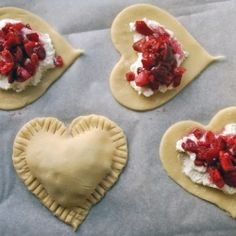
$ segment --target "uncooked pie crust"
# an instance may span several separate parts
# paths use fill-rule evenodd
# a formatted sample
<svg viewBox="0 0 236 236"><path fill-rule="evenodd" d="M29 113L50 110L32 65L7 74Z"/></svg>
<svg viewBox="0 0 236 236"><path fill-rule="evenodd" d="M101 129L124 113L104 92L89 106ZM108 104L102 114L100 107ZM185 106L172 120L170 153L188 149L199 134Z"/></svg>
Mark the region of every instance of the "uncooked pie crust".
<svg viewBox="0 0 236 236"><path fill-rule="evenodd" d="M19 20L25 23L29 23L32 28L40 32L49 34L56 52L56 54L62 56L64 62L64 66L60 68L59 67L51 69L44 73L41 82L36 86L27 87L25 90L19 93L11 90L0 90L0 109L8 110L20 108L25 106L31 103L40 97L48 88L52 83L60 77L63 73L74 61L81 54L82 50L72 48L69 43L46 22L39 17L25 10L18 8L9 7L0 8L0 20L5 18L9 18Z"/></svg>
<svg viewBox="0 0 236 236"><path fill-rule="evenodd" d="M160 148L160 156L163 166L167 173L172 179L186 190L196 196L215 204L222 209L228 212L232 217L236 218L236 195L232 195L226 194L220 190L215 189L198 184L191 181L182 171L181 158L179 153L176 149L176 142L184 136L188 134L192 129L197 127L210 130L214 132L218 132L222 131L225 125L231 123L236 123L236 107L229 107L217 113L206 127L196 122L192 121L185 121L179 122L171 126L165 133L161 141Z"/></svg>
<svg viewBox="0 0 236 236"><path fill-rule="evenodd" d="M206 67L212 62L218 59L220 57L214 57L207 53L202 47L187 31L173 16L160 8L145 4L138 4L129 7L120 12L114 20L111 29L111 36L114 45L121 55L121 59L115 66L110 77L110 87L113 95L118 102L124 106L131 109L143 111L155 108L165 103L176 95L202 71ZM150 97L146 97L137 93L125 79L125 75L130 69L130 65L137 59L137 55L132 48L133 42L133 34L129 28L129 23L143 18L146 18L157 21L168 29L174 32L177 39L182 44L185 51L189 52L189 56L182 65L187 69L182 78L181 83L177 88L164 93L159 92Z"/></svg>
<svg viewBox="0 0 236 236"><path fill-rule="evenodd" d="M78 117L66 128L64 124L55 118L35 118L23 126L16 136L13 147L13 163L17 173L31 192L37 196L42 203L55 215L61 220L70 225L76 230L87 215L91 206L100 201L107 191L117 180L127 161L127 144L125 135L120 127L113 122L102 116L91 115Z"/></svg>

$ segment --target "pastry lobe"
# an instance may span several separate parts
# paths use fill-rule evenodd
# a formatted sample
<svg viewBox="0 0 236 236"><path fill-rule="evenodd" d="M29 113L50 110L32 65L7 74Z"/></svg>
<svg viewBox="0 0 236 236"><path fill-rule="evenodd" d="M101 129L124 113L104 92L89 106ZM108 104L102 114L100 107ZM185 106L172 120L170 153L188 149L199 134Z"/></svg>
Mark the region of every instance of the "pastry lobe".
<svg viewBox="0 0 236 236"><path fill-rule="evenodd" d="M19 176L24 182L28 189L36 195L45 206L59 218L66 223L71 224L75 229L79 226L86 216L91 206L99 201L110 187L114 184L125 165L127 160L127 145L125 136L122 130L113 122L102 116L90 115L91 116L79 117L72 122L67 130L63 123L54 118L36 118L25 125L19 132L16 137L13 148L13 160L14 166Z"/></svg>

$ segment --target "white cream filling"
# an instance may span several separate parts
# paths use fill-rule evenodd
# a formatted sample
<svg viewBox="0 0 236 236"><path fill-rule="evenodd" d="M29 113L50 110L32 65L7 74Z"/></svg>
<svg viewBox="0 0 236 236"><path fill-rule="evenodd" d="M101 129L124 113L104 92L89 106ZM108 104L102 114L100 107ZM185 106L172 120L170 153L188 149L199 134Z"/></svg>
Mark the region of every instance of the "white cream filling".
<svg viewBox="0 0 236 236"><path fill-rule="evenodd" d="M44 34L36 31L31 30L27 28L22 28L23 35L25 38L27 34L35 32L39 35L39 39L42 43L44 47L46 53L46 57L44 60L40 61L36 71L34 75L27 80L23 82L17 82L9 83L8 80L7 76L3 75L0 74L0 89L8 90L11 89L15 90L16 92L20 92L24 90L27 86L36 86L41 80L43 73L49 69L55 67L54 63L55 51L54 47L53 47L51 39L48 34ZM0 20L0 29L4 27L7 23L19 23L20 21L9 19L2 19L4 20Z"/></svg>
<svg viewBox="0 0 236 236"><path fill-rule="evenodd" d="M150 88L145 86L141 87L136 85L135 81L130 81L130 83L131 87L135 89L137 91L139 95L143 94L144 96L149 97L153 95L154 91ZM147 25L147 26L151 28L151 29L155 29L159 27L163 27L168 34L169 32L170 37L176 40L177 40L174 35L174 33L166 28L162 25L155 21L144 18L142 19ZM136 74L137 76L137 70L139 67L143 67L141 60L142 60L142 53L137 53L137 59L130 67L130 71ZM129 22L130 30L131 32L135 32L133 36L133 41L134 43L145 37L145 36L136 32L135 22L131 22L130 24ZM176 62L177 60L177 65L180 66L184 60L185 60L188 55L189 54L182 49L184 53L184 58L183 56L182 58L180 54L175 54ZM160 92L164 93L168 90L174 89L172 85L171 85L167 87L166 85L160 85L158 89Z"/></svg>
<svg viewBox="0 0 236 236"><path fill-rule="evenodd" d="M186 142L187 139L191 139L192 141L197 142L197 138L192 134L188 136L187 136L182 139L178 140L176 144L176 149L177 151L186 153L188 155L181 155L182 163L182 169L183 173L187 176L194 182L206 186L214 188L219 189L228 194L235 194L236 192L236 188L234 187L230 187L229 185L225 184L223 188L218 188L215 184L211 182L209 174L206 171L206 167L202 166L196 166L194 163L195 157L196 159L196 154L191 152L186 152L182 147L182 143ZM223 131L222 134L225 135L236 135L236 123L232 123L225 126ZM206 140L204 136L199 140L203 141Z"/></svg>

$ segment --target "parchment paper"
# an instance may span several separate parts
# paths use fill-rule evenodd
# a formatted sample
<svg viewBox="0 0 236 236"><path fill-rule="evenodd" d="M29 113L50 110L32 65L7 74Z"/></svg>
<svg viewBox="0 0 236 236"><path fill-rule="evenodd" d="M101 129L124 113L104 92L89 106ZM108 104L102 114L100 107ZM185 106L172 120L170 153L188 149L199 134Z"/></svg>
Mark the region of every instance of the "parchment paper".
<svg viewBox="0 0 236 236"><path fill-rule="evenodd" d="M32 11L45 19L74 46L85 50L85 54L77 60L61 78L37 101L23 109L8 112L0 110L0 236L78 235L85 236L102 235L106 236L181 235L236 235L236 221L213 205L187 193L167 176L161 165L158 154L160 139L167 128L178 120L191 119L206 124L219 109L236 104L236 13L236 1L190 0L143 1L161 7L173 14L212 55L225 55L227 60L213 64L171 101L159 108L152 111L142 113L129 110L119 105L112 96L109 87L109 76L112 69L120 57L113 47L110 36L110 27L113 19L124 7L141 1L124 0L116 1L98 1L94 0L78 1L68 0L54 1L1 0L0 6L16 6ZM87 218L75 234L71 228L54 217L26 188L16 175L12 163L12 146L15 135L22 125L34 117L43 116L54 116L67 123L77 116L92 113L104 115L113 120L123 128L127 135L129 143L129 162L118 183L109 191L101 202L92 208Z"/></svg>

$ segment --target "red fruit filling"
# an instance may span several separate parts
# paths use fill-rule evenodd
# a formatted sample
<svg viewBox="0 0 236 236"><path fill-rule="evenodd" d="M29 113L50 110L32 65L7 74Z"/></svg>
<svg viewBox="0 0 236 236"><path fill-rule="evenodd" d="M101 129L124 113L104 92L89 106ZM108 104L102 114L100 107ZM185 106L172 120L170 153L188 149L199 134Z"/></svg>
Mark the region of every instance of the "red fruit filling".
<svg viewBox="0 0 236 236"><path fill-rule="evenodd" d="M185 71L185 67L177 66L177 61L175 56L177 53L181 59L185 56L180 44L177 40L170 36L170 34L161 26L157 28L153 29L149 28L145 22L141 20L135 22L135 28L138 33L143 35L144 37L138 41L133 44L133 49L137 52L142 54L142 67L137 69L137 76L132 72L126 73L126 77L127 81L135 81L136 85L141 87L146 86L154 90L158 90L160 85L176 87L180 85L182 76Z"/></svg>
<svg viewBox="0 0 236 236"><path fill-rule="evenodd" d="M184 151L194 153L196 154L196 158L194 162L196 166L204 166L209 174L211 180L217 187L222 188L226 184L232 187L236 187L236 135L232 135L216 134L210 131L207 131L202 129L196 128L190 132L190 136L192 133L197 140L192 140L191 138L187 138L186 141L182 142L182 147Z"/></svg>
<svg viewBox="0 0 236 236"><path fill-rule="evenodd" d="M18 23L7 23L0 31L0 74L8 77L8 83L19 82L23 82L27 80L35 74L40 61L44 60L46 57L46 52L43 43L40 41L39 34L35 32L29 33L25 35L22 31L23 28L32 29L28 24ZM56 56L54 59L55 66L59 67L63 66L63 61L60 56Z"/></svg>

